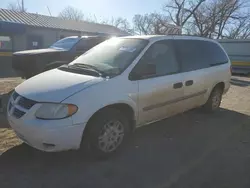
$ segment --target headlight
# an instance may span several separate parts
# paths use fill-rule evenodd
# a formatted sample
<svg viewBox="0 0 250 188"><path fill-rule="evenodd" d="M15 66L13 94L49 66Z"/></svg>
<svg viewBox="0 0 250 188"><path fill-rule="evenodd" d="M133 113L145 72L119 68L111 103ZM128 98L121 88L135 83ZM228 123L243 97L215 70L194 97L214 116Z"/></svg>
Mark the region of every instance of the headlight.
<svg viewBox="0 0 250 188"><path fill-rule="evenodd" d="M41 107L36 111L35 116L40 119L60 119L65 118L71 116L75 113L76 113L78 109L77 106L76 106L72 104L64 104L58 103L60 104L52 103L43 103Z"/></svg>

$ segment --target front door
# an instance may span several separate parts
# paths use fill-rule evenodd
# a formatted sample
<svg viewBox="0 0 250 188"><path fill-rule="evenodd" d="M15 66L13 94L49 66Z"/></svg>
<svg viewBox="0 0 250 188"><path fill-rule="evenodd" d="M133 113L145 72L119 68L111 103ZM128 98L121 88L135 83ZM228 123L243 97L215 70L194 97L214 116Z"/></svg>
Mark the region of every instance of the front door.
<svg viewBox="0 0 250 188"><path fill-rule="evenodd" d="M183 79L180 73L180 67L175 55L175 51L172 44L172 40L162 40L164 41L159 41L152 44L139 61L132 72L136 77L138 81L139 89L138 101L139 111L139 120L138 124L141 125L167 117L180 111L180 105L178 105L178 101L183 95Z"/></svg>

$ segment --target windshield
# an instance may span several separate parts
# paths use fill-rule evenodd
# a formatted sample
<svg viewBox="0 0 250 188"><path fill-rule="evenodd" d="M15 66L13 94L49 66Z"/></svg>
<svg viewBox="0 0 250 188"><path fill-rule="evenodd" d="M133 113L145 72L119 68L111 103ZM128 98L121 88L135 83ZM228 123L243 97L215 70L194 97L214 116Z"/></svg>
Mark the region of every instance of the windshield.
<svg viewBox="0 0 250 188"><path fill-rule="evenodd" d="M106 41L96 46L72 62L71 65L74 64L85 64L90 65L95 67L99 70L109 75L115 75L119 74L125 70L132 62L138 55L142 50L148 43L148 41L143 39L121 38L113 38L111 39Z"/></svg>
<svg viewBox="0 0 250 188"><path fill-rule="evenodd" d="M69 50L81 39L79 38L66 38L62 39L58 41L51 46L49 47L51 48L62 49Z"/></svg>

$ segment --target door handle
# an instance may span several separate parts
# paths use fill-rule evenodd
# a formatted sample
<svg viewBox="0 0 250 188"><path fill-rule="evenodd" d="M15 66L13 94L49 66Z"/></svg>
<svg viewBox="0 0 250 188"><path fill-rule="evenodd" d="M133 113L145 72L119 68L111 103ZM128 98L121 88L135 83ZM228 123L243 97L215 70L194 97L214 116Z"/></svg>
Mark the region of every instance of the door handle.
<svg viewBox="0 0 250 188"><path fill-rule="evenodd" d="M193 85L193 80L189 80L185 82L186 87L187 86L189 86Z"/></svg>
<svg viewBox="0 0 250 188"><path fill-rule="evenodd" d="M183 87L183 83L182 82L178 82L177 84L176 82L173 86L174 89L182 88Z"/></svg>

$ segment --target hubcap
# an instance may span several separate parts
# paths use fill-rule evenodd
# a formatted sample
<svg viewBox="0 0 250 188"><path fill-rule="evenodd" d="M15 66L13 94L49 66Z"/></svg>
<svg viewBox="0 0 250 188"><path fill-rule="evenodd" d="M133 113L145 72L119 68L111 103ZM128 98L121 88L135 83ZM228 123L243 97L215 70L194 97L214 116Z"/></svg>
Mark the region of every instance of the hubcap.
<svg viewBox="0 0 250 188"><path fill-rule="evenodd" d="M102 130L98 139L99 140L98 143L101 150L105 152L111 152L115 150L121 143L123 139L124 135L124 127L122 123L120 121L116 120L113 120L104 125Z"/></svg>
<svg viewBox="0 0 250 188"><path fill-rule="evenodd" d="M213 97L212 98L212 108L215 109L219 107L221 101L221 97L220 92L215 92Z"/></svg>

